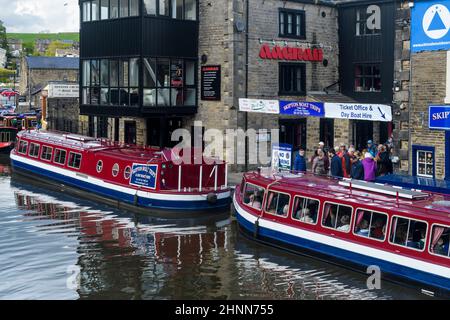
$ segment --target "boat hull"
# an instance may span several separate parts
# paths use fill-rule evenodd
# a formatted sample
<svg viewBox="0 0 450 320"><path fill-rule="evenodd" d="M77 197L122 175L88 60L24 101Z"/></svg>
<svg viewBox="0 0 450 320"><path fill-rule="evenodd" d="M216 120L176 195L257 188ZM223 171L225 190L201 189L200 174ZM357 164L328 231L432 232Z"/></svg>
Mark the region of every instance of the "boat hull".
<svg viewBox="0 0 450 320"><path fill-rule="evenodd" d="M86 175L70 172L56 167L52 168L41 163L34 163L28 159L24 159L18 156L11 154L11 164L14 172L32 178L37 178L44 182L49 183L58 184L62 187L71 187L82 191L85 193L95 195L105 200L104 202L109 204L113 203L116 207L120 204L124 205L129 209L144 213L147 211L161 211L159 210L178 212L221 212L229 210L231 199L229 191L217 192L217 201L212 203L207 200L207 195L194 195L162 194L138 191L134 189L113 185L97 179L90 179Z"/></svg>
<svg viewBox="0 0 450 320"><path fill-rule="evenodd" d="M361 253L365 250L357 251L345 249L341 246L337 245L336 239L322 235L304 236L308 232L296 231L291 228L288 232L287 226L263 219L259 219L241 207L234 196L233 201L237 219L240 230L247 236L259 242L272 246L281 248L293 252L314 257L329 262L355 270L367 274L368 266L376 266L380 268L383 279L404 284L406 283L425 292L431 292L439 296L450 297L450 278L416 269L410 266L406 266L404 262L401 264L382 258L383 253L379 252L376 257ZM399 261L403 258L398 257Z"/></svg>

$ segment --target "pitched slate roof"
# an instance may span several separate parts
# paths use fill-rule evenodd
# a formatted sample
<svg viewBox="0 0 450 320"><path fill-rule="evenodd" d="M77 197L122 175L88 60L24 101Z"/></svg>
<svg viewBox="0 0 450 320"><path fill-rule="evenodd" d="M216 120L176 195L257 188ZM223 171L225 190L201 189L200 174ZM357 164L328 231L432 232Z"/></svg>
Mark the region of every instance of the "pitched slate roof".
<svg viewBox="0 0 450 320"><path fill-rule="evenodd" d="M65 57L33 57L29 56L31 57L26 57L27 64L30 69L68 69L79 70L79 58Z"/></svg>

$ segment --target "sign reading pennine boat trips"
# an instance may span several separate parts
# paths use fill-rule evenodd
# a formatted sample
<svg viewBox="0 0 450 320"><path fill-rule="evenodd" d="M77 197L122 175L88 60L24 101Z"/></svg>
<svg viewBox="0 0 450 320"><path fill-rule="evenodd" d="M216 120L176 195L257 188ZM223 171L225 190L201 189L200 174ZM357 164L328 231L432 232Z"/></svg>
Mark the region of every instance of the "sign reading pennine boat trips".
<svg viewBox="0 0 450 320"><path fill-rule="evenodd" d="M328 118L342 119L359 120L373 121L388 122L392 122L392 109L389 105L369 104L352 104L330 103L325 103L325 117Z"/></svg>
<svg viewBox="0 0 450 320"><path fill-rule="evenodd" d="M137 164L133 164L131 177L130 181L130 185L152 189L156 189L157 176L158 170L158 165Z"/></svg>
<svg viewBox="0 0 450 320"><path fill-rule="evenodd" d="M280 112L279 101L277 100L266 100L246 99L239 99L239 110L243 112L268 113L266 114L279 114Z"/></svg>
<svg viewBox="0 0 450 320"><path fill-rule="evenodd" d="M432 129L446 130L450 130L450 105L448 106L430 106L429 109L429 128Z"/></svg>
<svg viewBox="0 0 450 320"><path fill-rule="evenodd" d="M448 50L450 47L450 0L433 1L425 0L423 1L415 1L412 11L411 30L411 52L441 50Z"/></svg>
<svg viewBox="0 0 450 320"><path fill-rule="evenodd" d="M280 114L287 115L292 115L310 117L324 117L325 113L324 104L319 102L307 102L285 101L280 101Z"/></svg>

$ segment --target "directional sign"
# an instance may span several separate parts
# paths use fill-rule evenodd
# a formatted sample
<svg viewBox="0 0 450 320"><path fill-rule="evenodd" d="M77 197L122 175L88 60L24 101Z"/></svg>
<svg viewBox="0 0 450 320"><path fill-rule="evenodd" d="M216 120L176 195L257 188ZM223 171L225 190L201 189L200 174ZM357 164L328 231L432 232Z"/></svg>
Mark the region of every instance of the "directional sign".
<svg viewBox="0 0 450 320"><path fill-rule="evenodd" d="M392 122L392 109L389 105L369 104L351 104L329 103L325 103L325 117L329 118L372 121L388 122Z"/></svg>
<svg viewBox="0 0 450 320"><path fill-rule="evenodd" d="M450 0L434 1L425 0L427 1L416 1L412 10L411 31L411 52L441 50L448 50L450 47Z"/></svg>

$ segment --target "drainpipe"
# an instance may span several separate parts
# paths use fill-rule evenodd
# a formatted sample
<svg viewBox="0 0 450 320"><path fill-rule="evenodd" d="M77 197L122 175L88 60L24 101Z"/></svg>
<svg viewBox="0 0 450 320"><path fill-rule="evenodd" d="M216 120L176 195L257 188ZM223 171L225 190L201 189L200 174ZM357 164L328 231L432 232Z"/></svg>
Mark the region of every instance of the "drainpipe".
<svg viewBox="0 0 450 320"><path fill-rule="evenodd" d="M249 90L248 91L249 81L249 8L249 4L250 0L247 0L246 3L246 46L246 51L245 56L246 54L245 71L245 98L248 98L248 94ZM249 140L247 135L246 134L245 143L245 171L248 172L249 162L249 145L248 147ZM248 112L244 112L245 122L245 131L247 134L248 126Z"/></svg>

